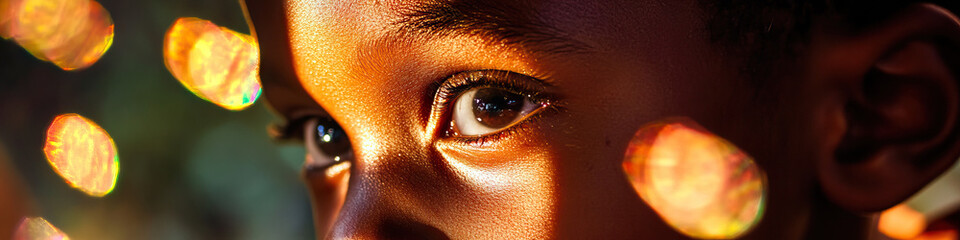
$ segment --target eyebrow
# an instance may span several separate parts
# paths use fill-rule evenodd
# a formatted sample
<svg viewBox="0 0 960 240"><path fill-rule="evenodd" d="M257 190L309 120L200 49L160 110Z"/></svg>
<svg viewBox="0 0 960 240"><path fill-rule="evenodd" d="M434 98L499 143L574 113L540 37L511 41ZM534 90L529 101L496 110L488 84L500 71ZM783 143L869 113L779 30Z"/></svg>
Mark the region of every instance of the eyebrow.
<svg viewBox="0 0 960 240"><path fill-rule="evenodd" d="M416 3L403 11L401 19L394 23L401 31L406 33L423 34L429 36L469 35L478 36L496 43L519 46L532 51L554 55L560 54L579 53L589 50L588 45L570 38L561 31L544 23L539 15L530 8L521 7L525 1L508 0L504 1L478 0L435 0Z"/></svg>

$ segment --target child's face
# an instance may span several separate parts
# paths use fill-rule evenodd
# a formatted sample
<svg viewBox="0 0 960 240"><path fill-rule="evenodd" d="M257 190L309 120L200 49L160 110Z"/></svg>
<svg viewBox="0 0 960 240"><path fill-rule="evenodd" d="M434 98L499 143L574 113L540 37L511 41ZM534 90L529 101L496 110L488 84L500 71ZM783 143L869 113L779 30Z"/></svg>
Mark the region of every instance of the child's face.
<svg viewBox="0 0 960 240"><path fill-rule="evenodd" d="M740 60L722 52L711 42L698 1L599 1L588 4L562 0L524 2L514 1L444 5L427 1L373 1L291 0L286 6L290 50L297 78L310 97L323 108L300 109L274 92L271 102L290 119L325 112L345 130L356 156L334 165L308 140L307 178L313 192L319 234L340 237L378 237L445 236L456 239L469 238L495 239L565 237L598 239L651 237L655 239L675 239L681 236L663 223L633 191L621 167L624 151L635 130L646 123L668 117L687 116L751 154L769 178L769 197L765 218L750 236L803 236L798 220L806 218L815 188L814 160L833 153L826 146L837 143L823 140L839 138L815 109L824 100L799 71L759 83L740 77ZM315 134L315 126L306 127L307 135Z"/></svg>

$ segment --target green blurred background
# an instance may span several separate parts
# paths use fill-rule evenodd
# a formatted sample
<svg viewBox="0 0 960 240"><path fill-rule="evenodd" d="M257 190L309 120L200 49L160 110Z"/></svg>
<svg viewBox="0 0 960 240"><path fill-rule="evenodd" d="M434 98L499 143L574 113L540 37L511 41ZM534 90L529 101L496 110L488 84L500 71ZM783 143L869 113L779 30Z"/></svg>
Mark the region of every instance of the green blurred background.
<svg viewBox="0 0 960 240"><path fill-rule="evenodd" d="M176 0L154 1L100 0L115 22L114 44L99 61L88 69L66 72L49 63L37 60L11 40L0 40L0 147L5 149L15 172L23 179L27 191L35 202L31 214L43 217L75 239L313 239L309 200L298 173L305 153L302 146L273 143L265 132L267 126L278 121L262 99L246 110L237 112L222 109L195 96L183 87L165 68L162 54L164 35L168 27L179 17L199 17L243 33L249 33L239 3L231 0ZM70 187L51 169L42 152L46 128L55 116L64 113L78 113L98 123L114 138L119 152L120 170L116 190L102 198L90 197Z"/></svg>

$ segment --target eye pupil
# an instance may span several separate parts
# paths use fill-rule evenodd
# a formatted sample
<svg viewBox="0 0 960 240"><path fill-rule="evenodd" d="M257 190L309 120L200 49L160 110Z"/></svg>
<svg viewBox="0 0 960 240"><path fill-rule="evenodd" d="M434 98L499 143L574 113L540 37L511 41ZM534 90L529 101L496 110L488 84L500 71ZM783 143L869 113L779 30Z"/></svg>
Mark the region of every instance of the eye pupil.
<svg viewBox="0 0 960 240"><path fill-rule="evenodd" d="M485 88L477 90L474 96L472 109L477 121L491 128L500 128L505 127L513 122L521 112L524 106L524 96L505 90L497 88Z"/></svg>
<svg viewBox="0 0 960 240"><path fill-rule="evenodd" d="M344 130L334 121L329 119L320 119L316 127L317 132L314 136L318 148L326 155L336 158L347 155L351 150L351 145Z"/></svg>

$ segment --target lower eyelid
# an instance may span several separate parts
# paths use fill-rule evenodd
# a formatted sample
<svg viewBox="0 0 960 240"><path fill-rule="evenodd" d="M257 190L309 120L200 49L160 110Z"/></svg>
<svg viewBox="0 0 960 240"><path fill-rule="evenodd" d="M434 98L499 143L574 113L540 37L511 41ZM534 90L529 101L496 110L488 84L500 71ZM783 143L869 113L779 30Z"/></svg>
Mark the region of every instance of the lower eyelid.
<svg viewBox="0 0 960 240"><path fill-rule="evenodd" d="M544 106L531 111L529 116L497 132L486 135L478 136L462 136L454 137L452 140L459 143L469 145L476 148L485 148L496 147L499 143L509 141L521 134L529 133L529 131L534 131L536 128L532 126L537 120L543 117L540 114L548 110L549 106Z"/></svg>
<svg viewBox="0 0 960 240"><path fill-rule="evenodd" d="M342 174L344 172L348 172L352 166L352 162L345 161L331 164L323 165L304 165L302 169L302 176L306 179L316 179L317 177L321 177L324 179L330 180L336 175Z"/></svg>

